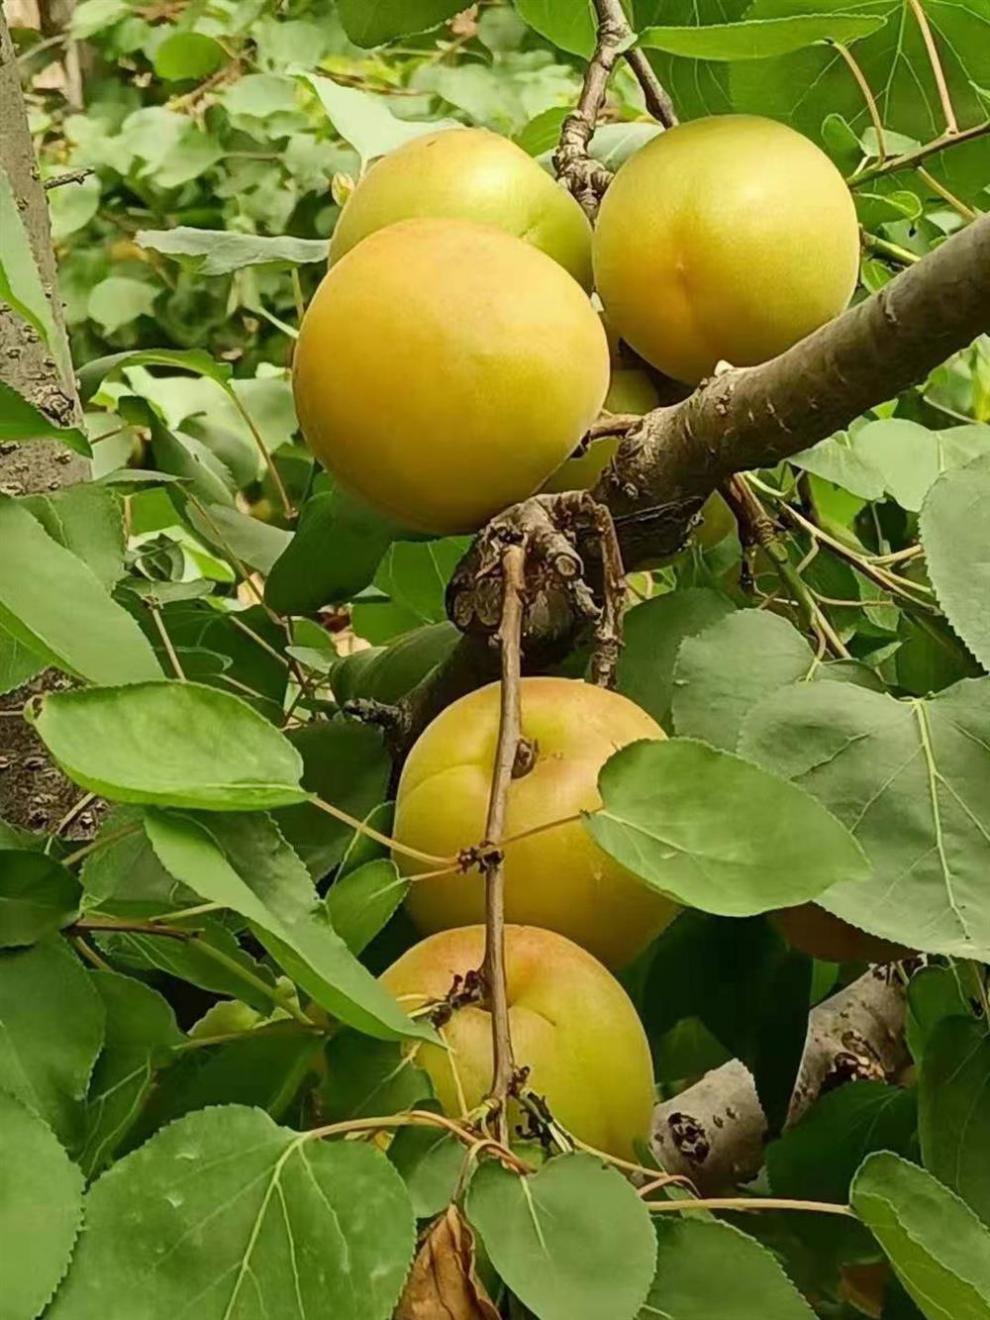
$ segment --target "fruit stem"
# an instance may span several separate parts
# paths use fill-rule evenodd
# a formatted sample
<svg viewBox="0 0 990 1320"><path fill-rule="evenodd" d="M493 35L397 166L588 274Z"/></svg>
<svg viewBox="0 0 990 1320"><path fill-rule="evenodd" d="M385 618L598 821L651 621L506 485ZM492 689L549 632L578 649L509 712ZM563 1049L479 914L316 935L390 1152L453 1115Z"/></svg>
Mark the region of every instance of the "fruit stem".
<svg viewBox="0 0 990 1320"><path fill-rule="evenodd" d="M498 1140L504 1144L508 1140L507 1101L515 1074L508 1011L505 958L505 929L503 852L498 848L504 829L508 792L517 758L521 734L521 641L525 556L525 546L512 543L502 555L502 615L497 637L501 654L501 677L499 731L489 802L484 843L489 852L481 865L485 881L485 944L482 974L489 1000L492 1026L493 1072L490 1095L495 1104L495 1118Z"/></svg>

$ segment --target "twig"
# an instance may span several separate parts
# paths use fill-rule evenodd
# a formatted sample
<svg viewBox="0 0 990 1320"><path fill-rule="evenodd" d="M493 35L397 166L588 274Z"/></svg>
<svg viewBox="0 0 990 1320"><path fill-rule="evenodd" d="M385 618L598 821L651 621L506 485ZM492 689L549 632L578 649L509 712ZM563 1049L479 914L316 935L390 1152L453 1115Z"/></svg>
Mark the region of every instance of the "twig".
<svg viewBox="0 0 990 1320"><path fill-rule="evenodd" d="M509 787L517 764L521 738L521 642L525 557L524 545L508 545L502 557L502 616L497 638L501 651L501 678L499 730L485 832L486 855L480 866L485 880L485 945L482 972L491 1012L493 1051L493 1072L490 1097L494 1104L497 1137L504 1145L508 1139L507 1100L515 1076L506 987L503 853L498 848L503 833Z"/></svg>
<svg viewBox="0 0 990 1320"><path fill-rule="evenodd" d="M862 229L861 234L862 245L865 249L888 257L903 266L916 264L922 259L919 255L868 231Z"/></svg>
<svg viewBox="0 0 990 1320"><path fill-rule="evenodd" d="M590 662L591 681L598 686L611 689L614 685L619 657L623 643L623 607L625 578L621 550L612 517L607 507L588 497L589 512L596 529L602 561L602 588L603 604L596 626Z"/></svg>
<svg viewBox="0 0 990 1320"><path fill-rule="evenodd" d="M81 184L94 174L95 170L91 167L84 167L62 173L45 180L43 186L46 191L50 191L68 184Z"/></svg>
<svg viewBox="0 0 990 1320"><path fill-rule="evenodd" d="M916 171L918 176L930 190L949 204L961 216L968 222L977 218L979 212L970 207L959 198L922 166L917 166Z"/></svg>
<svg viewBox="0 0 990 1320"><path fill-rule="evenodd" d="M149 605L149 610L160 638L176 677L182 681L186 681L186 676L166 627L159 608L155 605Z"/></svg>
<svg viewBox="0 0 990 1320"><path fill-rule="evenodd" d="M185 942L197 939L200 933L198 930L189 930L148 922L138 922L124 921L111 918L106 919L86 917L79 919L66 929L75 934L84 934L88 932L97 932L105 934L136 934L158 936Z"/></svg>
<svg viewBox="0 0 990 1320"><path fill-rule="evenodd" d="M946 133L924 145L855 172L847 181L852 186L858 186L878 176L917 166L922 161L950 147L974 140L990 133L990 119L977 125L951 133Z"/></svg>
<svg viewBox="0 0 990 1320"><path fill-rule="evenodd" d="M308 798L310 804L348 825L357 832L389 848L393 851L433 866L445 868L457 868L458 857L442 857L421 851L406 845L388 835L383 833L342 809L317 797Z"/></svg>
<svg viewBox="0 0 990 1320"><path fill-rule="evenodd" d="M856 1218L849 1206L835 1203L754 1197L712 1198L695 1200L683 1199L658 1202L644 1202L651 1213L694 1211L796 1211L822 1213Z"/></svg>
<svg viewBox="0 0 990 1320"><path fill-rule="evenodd" d="M625 435L642 421L642 414L622 413L606 413L601 415L591 426L586 433L585 439L591 441L605 437Z"/></svg>
<svg viewBox="0 0 990 1320"><path fill-rule="evenodd" d="M907 0L921 31L938 91L946 124L946 133L953 135L958 134L958 124L938 50L926 14L919 0Z"/></svg>
<svg viewBox="0 0 990 1320"><path fill-rule="evenodd" d="M576 198L590 219L594 220L599 202L611 179L611 172L590 158L588 148L605 100L609 79L620 54L626 54L650 104L651 112L668 128L677 122L673 107L641 51L633 55L635 35L627 19L620 0L593 0L598 23L595 49L587 68L577 106L563 121L559 143L553 157L554 168L558 176Z"/></svg>
<svg viewBox="0 0 990 1320"><path fill-rule="evenodd" d="M228 394L241 417L247 426L262 457L279 497L286 519L290 521L296 517L296 512L293 507L279 472L261 434L242 401L231 384Z"/></svg>
<svg viewBox="0 0 990 1320"><path fill-rule="evenodd" d="M847 64L863 96L877 140L878 162L882 165L886 159L886 144L882 121L875 98L867 80L858 62L847 47L839 41L832 41L831 43Z"/></svg>

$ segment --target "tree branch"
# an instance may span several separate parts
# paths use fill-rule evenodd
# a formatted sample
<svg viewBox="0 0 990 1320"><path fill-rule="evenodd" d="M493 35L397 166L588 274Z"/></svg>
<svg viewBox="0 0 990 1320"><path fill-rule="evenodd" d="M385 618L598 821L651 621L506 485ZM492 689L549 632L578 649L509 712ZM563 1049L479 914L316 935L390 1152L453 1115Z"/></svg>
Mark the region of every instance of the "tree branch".
<svg viewBox="0 0 990 1320"><path fill-rule="evenodd" d="M628 21L620 0L593 0L598 23L595 50L587 68L577 106L563 121L559 144L552 159L556 173L580 203L589 218L594 219L600 199L612 178L611 172L590 158L588 148L605 100L609 79L620 55L625 55L643 90L649 112L667 128L677 123L677 117L669 97L659 82L644 53L633 45L635 34Z"/></svg>
<svg viewBox="0 0 990 1320"><path fill-rule="evenodd" d="M508 793L512 778L516 776L521 747L521 638L526 550L523 543L506 546L501 561L502 612L498 638L501 656L500 714L497 745L492 778L481 869L485 880L485 945L482 972L492 1021L493 1072L489 1098L494 1102L498 1141L507 1143L507 1104L515 1073L508 1010L505 958L505 924L503 855L498 846L503 836Z"/></svg>
<svg viewBox="0 0 990 1320"><path fill-rule="evenodd" d="M734 1059L710 1073L680 1095L655 1107L650 1145L665 1171L690 1177L703 1193L719 1191L747 1182L755 1176L763 1162L767 1123L758 1099L753 1077L742 1063ZM905 998L901 983L875 968L811 1011L805 1049L788 1115L787 1126L795 1125L822 1093L853 1080L889 1080L898 1074L907 1060L903 1038Z"/></svg>

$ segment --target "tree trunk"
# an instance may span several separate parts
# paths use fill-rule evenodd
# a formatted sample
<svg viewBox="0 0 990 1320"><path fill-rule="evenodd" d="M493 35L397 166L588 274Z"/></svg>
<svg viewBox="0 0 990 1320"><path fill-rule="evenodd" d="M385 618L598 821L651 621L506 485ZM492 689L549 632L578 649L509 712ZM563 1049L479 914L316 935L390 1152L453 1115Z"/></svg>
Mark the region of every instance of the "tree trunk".
<svg viewBox="0 0 990 1320"><path fill-rule="evenodd" d="M80 424L81 412L74 379L61 373L57 360L69 361L46 199L32 145L16 59L4 16L0 9L0 166L8 181L50 306L58 344L50 345L8 305L0 299L0 378L60 425ZM26 722L6 715L19 710L31 693L68 681L49 670L27 686L0 697L0 818L31 829L54 828L81 796L79 789L63 778L50 762ZM25 444L0 443L0 493L13 496L51 490L86 477L86 463L53 441L32 441Z"/></svg>

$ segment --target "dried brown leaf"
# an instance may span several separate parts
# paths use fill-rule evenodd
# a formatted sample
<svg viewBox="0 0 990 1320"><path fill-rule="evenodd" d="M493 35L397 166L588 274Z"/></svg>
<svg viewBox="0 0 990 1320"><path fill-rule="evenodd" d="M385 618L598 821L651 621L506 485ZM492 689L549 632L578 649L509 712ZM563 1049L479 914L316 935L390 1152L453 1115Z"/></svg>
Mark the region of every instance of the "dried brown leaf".
<svg viewBox="0 0 990 1320"><path fill-rule="evenodd" d="M498 1312L475 1271L474 1239L472 1231L452 1204L443 1216L435 1221L422 1241L403 1294L393 1320L499 1320Z"/></svg>

